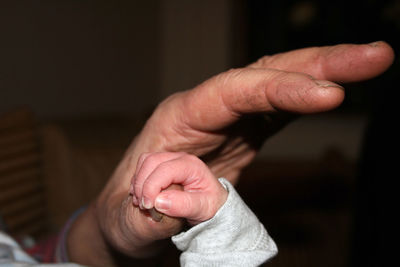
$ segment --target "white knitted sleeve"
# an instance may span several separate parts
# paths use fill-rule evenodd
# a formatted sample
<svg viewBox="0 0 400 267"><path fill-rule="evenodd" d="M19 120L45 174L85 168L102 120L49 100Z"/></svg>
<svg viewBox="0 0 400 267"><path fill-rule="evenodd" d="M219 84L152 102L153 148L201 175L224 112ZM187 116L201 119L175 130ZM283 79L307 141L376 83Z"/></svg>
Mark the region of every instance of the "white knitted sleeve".
<svg viewBox="0 0 400 267"><path fill-rule="evenodd" d="M227 200L214 217L193 227L186 231L172 237L172 241L182 253L180 257L181 266L187 267L192 266L258 266L277 254L277 246L255 215L247 206L231 184L225 178L219 178L220 183L229 191Z"/></svg>

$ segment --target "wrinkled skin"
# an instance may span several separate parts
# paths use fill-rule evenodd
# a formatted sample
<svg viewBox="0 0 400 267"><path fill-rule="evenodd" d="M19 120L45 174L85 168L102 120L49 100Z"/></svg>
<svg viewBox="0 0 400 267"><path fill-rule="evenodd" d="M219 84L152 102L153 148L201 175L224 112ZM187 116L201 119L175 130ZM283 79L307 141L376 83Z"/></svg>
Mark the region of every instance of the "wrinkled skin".
<svg viewBox="0 0 400 267"><path fill-rule="evenodd" d="M171 218L164 220L160 223L153 221L130 202L128 195L131 180L140 154L147 152L169 152L182 151L201 157L211 169L215 177L225 177L234 183L238 178L242 169L250 163L265 140L298 115L329 111L341 104L344 98L344 89L334 82L343 83L361 81L375 77L385 71L392 63L394 55L390 46L384 42L376 42L371 44L359 45L346 44L334 46L307 48L265 57L244 68L230 70L211 78L191 90L177 93L160 103L142 130L133 141L113 175L99 197L77 221L70 232L68 243L71 260L92 265L106 265L117 264L110 251L115 250L134 258L152 256L160 249L157 240L162 240L179 231L182 225L181 221ZM98 241L99 246L88 248L82 245L77 245L78 240L82 244L84 238Z"/></svg>

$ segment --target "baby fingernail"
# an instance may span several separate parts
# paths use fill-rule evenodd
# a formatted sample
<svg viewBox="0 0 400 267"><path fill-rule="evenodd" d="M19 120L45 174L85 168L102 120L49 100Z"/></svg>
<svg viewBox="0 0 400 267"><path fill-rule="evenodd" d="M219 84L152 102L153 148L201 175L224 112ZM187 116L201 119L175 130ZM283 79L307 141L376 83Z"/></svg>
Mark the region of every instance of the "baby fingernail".
<svg viewBox="0 0 400 267"><path fill-rule="evenodd" d="M155 201L155 206L157 210L166 210L170 209L171 205L171 200L167 198L161 197L157 197Z"/></svg>
<svg viewBox="0 0 400 267"><path fill-rule="evenodd" d="M145 209L149 209L152 208L152 204L151 202L148 198L144 197L142 199L142 205Z"/></svg>

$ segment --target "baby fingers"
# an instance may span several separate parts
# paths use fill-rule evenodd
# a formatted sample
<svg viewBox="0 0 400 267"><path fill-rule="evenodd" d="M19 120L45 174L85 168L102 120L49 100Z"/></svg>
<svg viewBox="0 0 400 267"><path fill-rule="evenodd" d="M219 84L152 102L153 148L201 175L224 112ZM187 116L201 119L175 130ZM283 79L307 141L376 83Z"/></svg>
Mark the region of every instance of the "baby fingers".
<svg viewBox="0 0 400 267"><path fill-rule="evenodd" d="M147 204L146 205L146 209L149 206L147 202L143 203L142 190L143 192L143 186L145 182L153 171L161 164L168 161L178 158L186 154L178 152L180 153L164 152L160 152L158 153L145 153L140 156L138 162L135 174L131 181L131 193L133 197L133 203L141 207L141 208L145 208L143 204Z"/></svg>

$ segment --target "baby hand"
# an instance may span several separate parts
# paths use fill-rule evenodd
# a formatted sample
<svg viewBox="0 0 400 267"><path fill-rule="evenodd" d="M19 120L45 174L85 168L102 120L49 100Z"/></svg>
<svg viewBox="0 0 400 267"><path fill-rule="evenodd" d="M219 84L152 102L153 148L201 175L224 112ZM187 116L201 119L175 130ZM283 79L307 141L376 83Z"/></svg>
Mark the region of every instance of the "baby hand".
<svg viewBox="0 0 400 267"><path fill-rule="evenodd" d="M195 156L179 152L161 152L159 153L148 153L142 154L138 161L136 172L131 182L131 193L133 197L133 204L143 209L152 209L153 207L158 211L172 217L181 217L186 218L189 223L194 225L212 218L219 209L225 203L228 193L226 190L213 175L205 163ZM182 186L183 190L170 190L162 191L173 184L177 184Z"/></svg>

